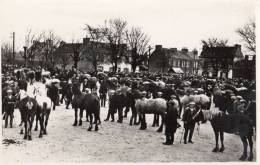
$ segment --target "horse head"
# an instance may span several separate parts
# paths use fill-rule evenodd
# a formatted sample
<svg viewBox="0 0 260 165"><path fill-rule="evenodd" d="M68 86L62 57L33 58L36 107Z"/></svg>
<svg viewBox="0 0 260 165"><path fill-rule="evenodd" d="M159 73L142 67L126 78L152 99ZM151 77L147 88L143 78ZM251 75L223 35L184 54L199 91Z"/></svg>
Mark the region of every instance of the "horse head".
<svg viewBox="0 0 260 165"><path fill-rule="evenodd" d="M195 122L204 121L205 120L204 117L202 109L200 109L193 117L193 119Z"/></svg>

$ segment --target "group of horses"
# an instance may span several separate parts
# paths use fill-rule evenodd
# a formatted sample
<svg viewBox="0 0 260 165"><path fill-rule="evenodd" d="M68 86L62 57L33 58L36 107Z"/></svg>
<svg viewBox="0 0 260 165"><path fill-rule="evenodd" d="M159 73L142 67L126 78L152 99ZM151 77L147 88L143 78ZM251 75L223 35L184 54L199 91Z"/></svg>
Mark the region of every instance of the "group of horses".
<svg viewBox="0 0 260 165"><path fill-rule="evenodd" d="M216 152L222 152L225 150L224 143L224 132L231 133L239 133L244 147L243 155L241 156L240 160L245 160L247 157L247 139L250 147L250 153L248 160L253 160L253 143L252 139L253 133L253 127L255 127L255 102L250 102L248 108L249 115L233 114L226 114L227 107L222 110L223 106L215 111L210 109L212 101L211 98L203 93L191 94L186 95L184 91L180 90L176 90L176 94L179 98L178 107L179 111L188 105L192 101L202 106L201 108L193 118L196 122L210 120L215 135L216 145L213 151ZM161 98L146 98L147 93L155 93L165 89L165 83L162 81L155 81L147 79L143 81L133 81L128 78L119 79L115 77L110 77L104 80L107 81L108 93L109 97L113 97L109 93L114 90L113 96L117 96L115 109L122 111L125 107L125 118L129 109L131 109L132 114L129 125L141 123L140 129L147 129L145 114L154 114L154 121L152 125L153 126L159 125L159 116L161 116L162 122L157 132L162 132L163 128L165 113L167 108L165 99ZM48 121L51 109L53 103L46 95L36 88L34 92L34 96L27 95L25 91L20 90L19 109L21 113L21 120L25 130L24 139L32 140L31 131L34 119L36 115L36 123L35 130L38 130L38 120L40 123L40 132L39 137L47 133L47 129ZM73 126L81 126L82 124L83 112L85 111L90 120L88 131L92 131L93 124L95 124L95 131L98 131L98 126L100 123L100 105L98 95L94 92L96 87L97 78L91 77L87 77L91 84L91 89L86 93L81 91L78 85L80 84L85 77L83 76L79 78L79 83L75 83L64 85L67 97L73 98L71 103L75 113L75 117ZM217 107L220 107L221 103L218 106L219 98L224 98L223 89L213 89L213 101ZM218 140L220 135L221 148L219 148ZM119 83L128 85L119 86ZM22 129L20 133L24 133ZM188 85L183 83L184 86Z"/></svg>

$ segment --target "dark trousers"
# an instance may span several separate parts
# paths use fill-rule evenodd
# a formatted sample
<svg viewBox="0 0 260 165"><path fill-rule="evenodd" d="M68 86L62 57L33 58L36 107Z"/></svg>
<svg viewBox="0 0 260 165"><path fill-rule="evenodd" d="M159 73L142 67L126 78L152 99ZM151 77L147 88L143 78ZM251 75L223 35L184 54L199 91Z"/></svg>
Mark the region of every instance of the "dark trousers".
<svg viewBox="0 0 260 165"><path fill-rule="evenodd" d="M104 120L107 121L108 121L110 117L110 115L113 122L114 120L114 110L110 108L109 108L107 116L108 117Z"/></svg>
<svg viewBox="0 0 260 165"><path fill-rule="evenodd" d="M189 136L188 139L189 137L188 141L192 141L193 131L194 133L195 124L187 125L188 124L184 125L185 130L184 135L184 142L187 142L187 137L189 132Z"/></svg>
<svg viewBox="0 0 260 165"><path fill-rule="evenodd" d="M175 129L171 126L166 125L165 129L166 143L173 144L174 140L174 134L176 130L176 127Z"/></svg>
<svg viewBox="0 0 260 165"><path fill-rule="evenodd" d="M123 122L123 108L118 108L118 122Z"/></svg>
<svg viewBox="0 0 260 165"><path fill-rule="evenodd" d="M106 104L106 93L100 93L100 97L101 107L103 106L104 108Z"/></svg>
<svg viewBox="0 0 260 165"><path fill-rule="evenodd" d="M14 118L13 114L14 110L12 109L7 111L6 111L4 116L5 122L5 128L7 128L8 124L8 120L10 117L10 122L9 125L10 123L10 128L12 128L13 122L13 118Z"/></svg>

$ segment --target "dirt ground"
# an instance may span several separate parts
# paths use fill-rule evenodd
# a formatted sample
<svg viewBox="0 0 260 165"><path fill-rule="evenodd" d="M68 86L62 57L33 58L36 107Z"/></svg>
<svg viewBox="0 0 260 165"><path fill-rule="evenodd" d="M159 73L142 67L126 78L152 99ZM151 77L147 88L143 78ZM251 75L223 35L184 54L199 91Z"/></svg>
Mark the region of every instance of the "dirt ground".
<svg viewBox="0 0 260 165"><path fill-rule="evenodd" d="M181 136L183 128L177 129L175 136L175 144L170 146L161 145L165 140L164 134L156 132L157 128L151 127L153 116L147 114L148 130L139 130L139 126L129 126L130 113L127 118L124 118L123 124L109 122L104 122L107 112L107 108L101 108L101 118L102 122L98 132L93 131L91 132L87 131L88 125L85 118L82 126L72 127L74 119L74 110L70 109L66 110L64 105L56 107L56 110L51 112L47 130L49 134L42 138L38 138L39 131L33 131L32 141L23 140L23 135L19 134L20 115L18 110L15 110L14 116L14 128L2 128L2 150L1 159L2 163L25 163L42 162L40 163L77 162L218 162L237 161L242 153L242 143L237 135L225 134L225 149L224 153L214 153L210 151L214 148L215 143L213 131L209 122L201 125L199 135L196 129L193 138L194 144L186 144L180 143ZM4 139L7 139L13 143L4 144ZM254 145L254 153L256 153Z"/></svg>

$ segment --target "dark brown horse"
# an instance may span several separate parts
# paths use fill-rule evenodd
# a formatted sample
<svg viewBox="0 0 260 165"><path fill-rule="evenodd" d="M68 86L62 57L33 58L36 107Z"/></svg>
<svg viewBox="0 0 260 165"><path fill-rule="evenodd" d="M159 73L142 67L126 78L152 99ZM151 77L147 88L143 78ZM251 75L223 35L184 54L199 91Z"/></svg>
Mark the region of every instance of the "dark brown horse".
<svg viewBox="0 0 260 165"><path fill-rule="evenodd" d="M197 113L193 118L196 122L201 121L208 120L210 121L215 135L216 145L214 149L211 151L216 152L222 152L225 150L224 143L224 132L229 133L239 133L241 139L243 143L244 148L242 156L238 159L242 160L245 160L247 157L247 147L249 142L250 151L249 158L248 156L248 161L252 161L253 159L253 139L252 141L253 133L253 122L250 118L249 116L245 115L238 114L232 115L227 115L221 111L219 110L201 110L197 112ZM220 134L221 146L219 150L218 140Z"/></svg>
<svg viewBox="0 0 260 165"><path fill-rule="evenodd" d="M32 140L32 138L31 131L35 115L36 115L37 111L37 103L35 99L28 96L24 98L19 102L19 108L21 115L21 121L22 125L25 124L24 125L25 132L24 136L24 139ZM22 126L20 134L23 134L23 128L24 127Z"/></svg>

